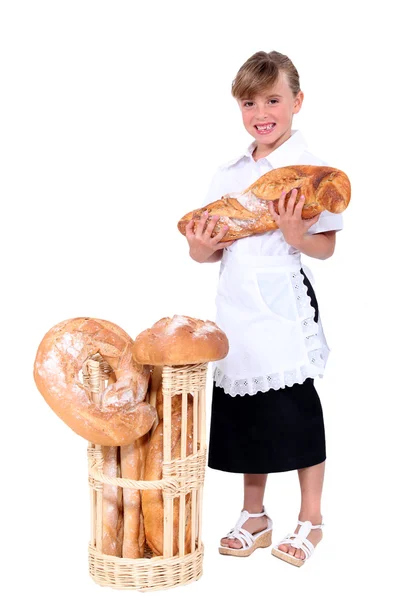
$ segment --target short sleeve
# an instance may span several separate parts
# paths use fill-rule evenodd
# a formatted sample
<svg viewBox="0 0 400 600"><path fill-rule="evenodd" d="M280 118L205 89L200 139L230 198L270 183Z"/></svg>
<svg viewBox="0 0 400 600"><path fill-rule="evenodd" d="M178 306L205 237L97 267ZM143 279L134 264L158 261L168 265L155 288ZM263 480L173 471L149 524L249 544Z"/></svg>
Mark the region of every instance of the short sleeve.
<svg viewBox="0 0 400 600"><path fill-rule="evenodd" d="M343 218L342 214L336 214L325 210L320 213L320 217L317 223L315 224L308 230L310 234L314 234L321 233L328 231L339 231L343 229ZM324 160L319 159L316 164L322 166L329 166L329 163Z"/></svg>
<svg viewBox="0 0 400 600"><path fill-rule="evenodd" d="M224 195L231 193L235 190L235 185L229 172L226 169L220 168L215 172L210 184L206 195L204 201L204 206L210 203L220 199Z"/></svg>
<svg viewBox="0 0 400 600"><path fill-rule="evenodd" d="M329 231L339 231L343 229L343 218L342 214L335 214L325 210L320 213L320 217L318 221L313 225L311 227L308 231L311 234L315 234L324 232Z"/></svg>

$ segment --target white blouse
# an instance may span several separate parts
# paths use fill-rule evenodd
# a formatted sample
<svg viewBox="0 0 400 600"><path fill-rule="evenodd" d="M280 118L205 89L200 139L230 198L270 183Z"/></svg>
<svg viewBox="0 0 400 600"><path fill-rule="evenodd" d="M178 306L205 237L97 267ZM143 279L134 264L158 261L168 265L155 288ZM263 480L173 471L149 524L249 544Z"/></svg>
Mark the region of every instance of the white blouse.
<svg viewBox="0 0 400 600"><path fill-rule="evenodd" d="M210 203L218 199L225 194L241 192L263 175L273 169L293 165L329 165L327 163L315 156L308 151L306 142L300 131L294 130L289 139L266 157L255 161L252 155L256 145L255 140L243 154L231 161L219 167L213 178L206 196L204 204ZM259 255L277 255L298 254L298 250L287 244L279 229L267 233L257 234L236 241L229 247L224 250L234 253L238 251L238 242L240 242L240 251L246 254ZM318 221L308 231L312 234L328 231L340 231L343 227L343 218L341 214L334 214L323 210Z"/></svg>

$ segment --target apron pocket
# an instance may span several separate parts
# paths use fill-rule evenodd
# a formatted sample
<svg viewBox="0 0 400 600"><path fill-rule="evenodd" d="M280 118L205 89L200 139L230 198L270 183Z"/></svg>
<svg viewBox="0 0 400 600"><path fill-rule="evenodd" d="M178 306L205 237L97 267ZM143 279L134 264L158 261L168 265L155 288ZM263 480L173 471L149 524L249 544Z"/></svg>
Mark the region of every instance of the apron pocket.
<svg viewBox="0 0 400 600"><path fill-rule="evenodd" d="M290 274L279 272L260 272L255 274L257 288L263 308L268 310L276 316L293 322L298 319L298 313L291 283L289 280Z"/></svg>

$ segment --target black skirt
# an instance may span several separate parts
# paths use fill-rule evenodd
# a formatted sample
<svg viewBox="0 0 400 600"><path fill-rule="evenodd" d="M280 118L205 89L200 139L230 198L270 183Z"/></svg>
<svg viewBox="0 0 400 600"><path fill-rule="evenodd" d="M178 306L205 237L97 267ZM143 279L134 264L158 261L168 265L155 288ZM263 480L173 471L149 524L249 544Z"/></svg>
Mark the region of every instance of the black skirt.
<svg viewBox="0 0 400 600"><path fill-rule="evenodd" d="M225 393L223 389L213 384L208 460L208 467L228 472L261 474L286 471L308 467L321 463L326 459L325 436L322 407L312 377L302 383L276 390L272 389L266 392L258 392L254 395L234 396ZM318 306L314 291L303 271L302 272L315 313L314 320L318 322Z"/></svg>

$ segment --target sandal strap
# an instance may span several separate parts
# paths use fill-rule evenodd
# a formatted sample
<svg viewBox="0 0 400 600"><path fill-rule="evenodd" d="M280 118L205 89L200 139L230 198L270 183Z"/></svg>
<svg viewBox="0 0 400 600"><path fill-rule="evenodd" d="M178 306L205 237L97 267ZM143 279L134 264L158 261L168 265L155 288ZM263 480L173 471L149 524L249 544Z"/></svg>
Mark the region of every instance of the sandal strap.
<svg viewBox="0 0 400 600"><path fill-rule="evenodd" d="M246 510L245 513L246 511L249 518L254 517L261 517L265 515L266 514L265 512L257 513L248 513Z"/></svg>
<svg viewBox="0 0 400 600"><path fill-rule="evenodd" d="M293 548L300 549L304 552L306 558L304 559L307 560L311 556L314 550L313 544L307 539L299 538L297 534L288 534L287 537L280 541L276 548L281 545L291 545Z"/></svg>
<svg viewBox="0 0 400 600"><path fill-rule="evenodd" d="M246 549L250 547L254 542L254 538L252 534L246 530L242 529L243 528L237 529L235 528L230 531L226 537L230 539L237 539L242 542L242 547Z"/></svg>
<svg viewBox="0 0 400 600"><path fill-rule="evenodd" d="M307 537L311 531L317 529L322 528L324 524L316 525L314 527L310 521L301 522L303 521L298 521L300 528L297 533L287 534L286 538L279 543L279 545L285 544L290 545L296 549L300 549L304 552L306 561L313 553L315 548L311 541L307 539Z"/></svg>
<svg viewBox="0 0 400 600"><path fill-rule="evenodd" d="M251 517L258 517L267 516L267 529L272 529L273 525L272 521L267 515L263 506L263 513L250 513L246 510L242 510L239 518L234 528L230 530L226 536L231 539L237 539L241 541L243 545L243 548L248 548L254 543L255 539L254 535L242 528L243 524Z"/></svg>
<svg viewBox="0 0 400 600"><path fill-rule="evenodd" d="M263 505L262 510L262 512L260 513L250 513L247 511L243 511L241 512L246 512L248 517L257 517L268 516L265 511L265 507Z"/></svg>
<svg viewBox="0 0 400 600"><path fill-rule="evenodd" d="M326 525L322 522L321 524L316 525L312 525L310 521L307 521L303 522L299 520L298 519L298 524L300 525L309 524L310 528L310 530L315 529L321 529Z"/></svg>
<svg viewBox="0 0 400 600"><path fill-rule="evenodd" d="M244 511L247 513L247 517L259 517L266 516L267 518L267 527L268 529L272 529L273 527L273 522L271 518L270 518L265 510L265 509L264 505L262 508L263 512L259 513L248 513L248 511Z"/></svg>
<svg viewBox="0 0 400 600"><path fill-rule="evenodd" d="M234 528L234 529L238 529L242 527L242 525L249 519L247 518L267 516L268 520L268 528L271 524L272 527L272 522L265 511L263 505L263 512L261 513L250 513L246 510L242 510L239 518Z"/></svg>

